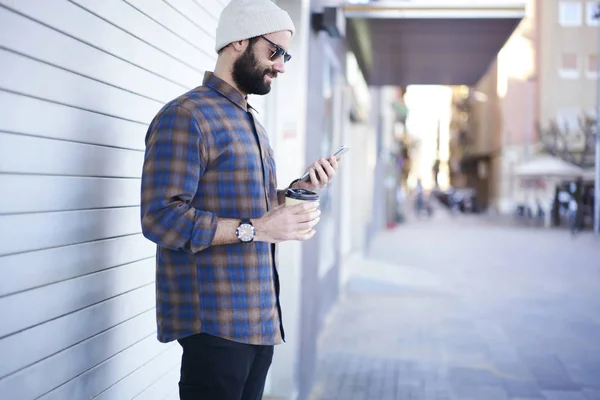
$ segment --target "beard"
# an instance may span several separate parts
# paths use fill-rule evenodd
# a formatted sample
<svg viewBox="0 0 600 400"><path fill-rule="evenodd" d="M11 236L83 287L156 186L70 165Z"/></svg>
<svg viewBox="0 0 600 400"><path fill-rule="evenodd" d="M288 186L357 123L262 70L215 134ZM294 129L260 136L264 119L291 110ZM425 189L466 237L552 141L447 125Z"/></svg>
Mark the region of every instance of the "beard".
<svg viewBox="0 0 600 400"><path fill-rule="evenodd" d="M261 67L253 52L253 48L249 46L239 58L234 63L232 76L239 90L246 94L267 95L271 89L271 84L264 81L267 74L274 77L278 74L270 68Z"/></svg>

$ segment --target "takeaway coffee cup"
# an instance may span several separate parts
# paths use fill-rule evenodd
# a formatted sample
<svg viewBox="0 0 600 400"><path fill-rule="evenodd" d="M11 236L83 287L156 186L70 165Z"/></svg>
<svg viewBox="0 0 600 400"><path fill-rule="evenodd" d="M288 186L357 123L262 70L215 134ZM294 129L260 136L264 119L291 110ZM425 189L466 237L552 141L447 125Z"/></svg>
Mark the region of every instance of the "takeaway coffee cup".
<svg viewBox="0 0 600 400"><path fill-rule="evenodd" d="M310 202L315 202L319 201L319 195L314 192L302 189L298 189L288 188L285 193L286 198L285 205L287 207L295 205L309 201ZM310 231L310 229L308 230L300 231L300 233L306 233ZM307 210L303 212L309 213L314 210Z"/></svg>

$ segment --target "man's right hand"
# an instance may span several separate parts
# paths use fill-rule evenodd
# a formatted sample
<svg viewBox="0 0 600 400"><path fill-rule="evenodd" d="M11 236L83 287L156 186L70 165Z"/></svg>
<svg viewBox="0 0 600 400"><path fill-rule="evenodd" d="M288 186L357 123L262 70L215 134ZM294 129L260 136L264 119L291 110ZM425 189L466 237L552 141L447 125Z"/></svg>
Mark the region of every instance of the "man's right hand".
<svg viewBox="0 0 600 400"><path fill-rule="evenodd" d="M252 221L256 231L255 241L261 241L271 243L278 243L284 241L294 240L303 241L308 240L313 237L316 232L313 228L319 221L321 212L318 209L318 202L306 202L292 206L281 205L271 210L261 217Z"/></svg>

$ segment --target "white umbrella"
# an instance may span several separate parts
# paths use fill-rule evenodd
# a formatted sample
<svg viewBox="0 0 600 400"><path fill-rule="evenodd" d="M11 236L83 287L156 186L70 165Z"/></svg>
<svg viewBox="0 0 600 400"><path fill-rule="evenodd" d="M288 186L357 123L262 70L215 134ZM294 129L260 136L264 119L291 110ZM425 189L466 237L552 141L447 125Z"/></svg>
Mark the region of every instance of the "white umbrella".
<svg viewBox="0 0 600 400"><path fill-rule="evenodd" d="M524 177L547 177L574 178L582 177L586 174L583 169L575 165L553 156L547 155L543 155L522 164L516 167L515 172L516 175Z"/></svg>

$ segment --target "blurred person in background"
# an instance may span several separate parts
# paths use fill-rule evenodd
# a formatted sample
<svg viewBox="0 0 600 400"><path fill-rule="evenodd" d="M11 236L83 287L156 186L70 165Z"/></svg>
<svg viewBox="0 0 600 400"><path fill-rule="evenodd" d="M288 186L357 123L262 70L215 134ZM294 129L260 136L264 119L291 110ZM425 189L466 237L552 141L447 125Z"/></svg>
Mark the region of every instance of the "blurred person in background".
<svg viewBox="0 0 600 400"><path fill-rule="evenodd" d="M423 208L424 204L424 189L420 177L417 181L417 182L415 190L416 196L416 203L417 213L420 213Z"/></svg>
<svg viewBox="0 0 600 400"><path fill-rule="evenodd" d="M216 34L217 63L214 72L205 73L203 85L184 94L165 105L153 119L147 133L141 197L141 219L144 236L157 244L157 267L156 286L158 339L162 342L178 341L183 349L179 387L180 398L184 400L257 400L261 398L274 347L284 341L274 243L291 240L308 240L314 235L320 212L315 201L285 208L285 190L277 190L275 164L267 133L255 118L247 101L248 94L266 95L278 75L285 72L285 63L292 58L288 51L295 29L289 15L269 0L232 0L224 9L220 17ZM293 188L315 190L326 186L333 177L338 166L336 158L321 159L309 166L310 180L306 182L293 181Z"/></svg>

